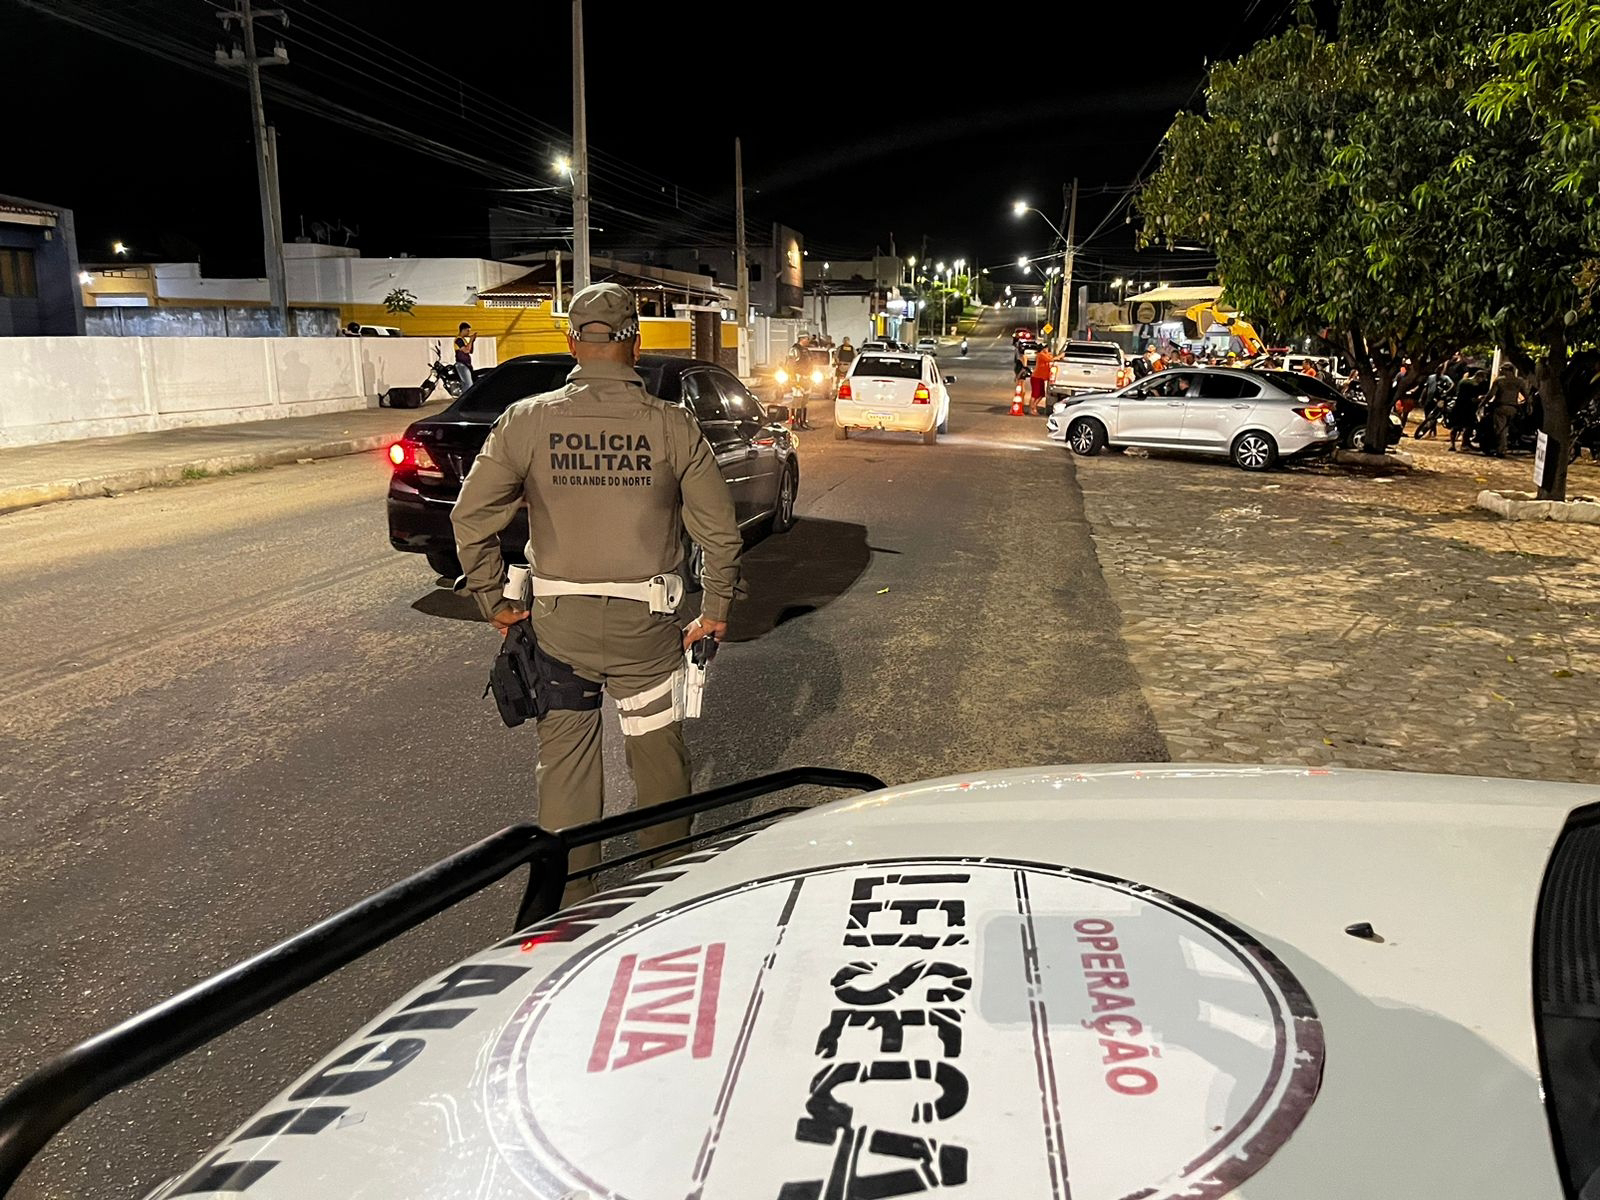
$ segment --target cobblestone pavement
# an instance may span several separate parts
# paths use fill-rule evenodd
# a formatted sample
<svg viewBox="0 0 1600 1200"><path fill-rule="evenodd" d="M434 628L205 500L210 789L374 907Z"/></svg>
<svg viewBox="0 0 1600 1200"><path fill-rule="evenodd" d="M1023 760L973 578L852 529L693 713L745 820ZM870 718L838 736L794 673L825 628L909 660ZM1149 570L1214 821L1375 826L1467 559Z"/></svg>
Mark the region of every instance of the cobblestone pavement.
<svg viewBox="0 0 1600 1200"><path fill-rule="evenodd" d="M1217 460L1156 453L1143 457L1114 452L1076 461L1087 514L1108 584L1123 613L1123 632L1173 760L1310 764L1600 783L1600 527L1500 520L1472 506L1480 489L1531 489L1531 458L1500 461L1447 452L1445 443L1405 441L1417 467L1385 474L1321 464L1251 475ZM1600 468L1586 461L1572 468L1569 494L1600 493Z"/></svg>

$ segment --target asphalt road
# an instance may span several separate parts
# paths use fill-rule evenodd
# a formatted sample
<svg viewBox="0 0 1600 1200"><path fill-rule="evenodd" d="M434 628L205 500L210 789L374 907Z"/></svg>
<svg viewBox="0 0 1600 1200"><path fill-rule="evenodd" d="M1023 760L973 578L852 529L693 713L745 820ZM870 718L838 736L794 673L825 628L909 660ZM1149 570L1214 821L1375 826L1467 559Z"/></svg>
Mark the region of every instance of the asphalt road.
<svg viewBox="0 0 1600 1200"><path fill-rule="evenodd" d="M421 559L388 549L382 500L388 465L376 454L18 513L0 519L0 762L0 929L0 1088L8 1087L53 1053L533 810L531 730L506 731L480 692L497 641L458 597L438 589ZM802 435L801 524L748 552L750 591L713 673L704 719L689 725L699 787L801 763L866 769L893 783L1012 765L1162 759L1166 753L1128 662L1086 527L1070 454L1042 438L1041 420L1009 417L1010 323L983 328L965 359L945 349L945 369L957 375L950 433L933 448L906 434L831 439L831 405L812 406L819 431ZM17 1200L135 1198L181 1168L400 991L508 929L518 892L509 880L90 1112L44 1154L13 1193ZM620 749L612 742L610 808L628 799Z"/></svg>

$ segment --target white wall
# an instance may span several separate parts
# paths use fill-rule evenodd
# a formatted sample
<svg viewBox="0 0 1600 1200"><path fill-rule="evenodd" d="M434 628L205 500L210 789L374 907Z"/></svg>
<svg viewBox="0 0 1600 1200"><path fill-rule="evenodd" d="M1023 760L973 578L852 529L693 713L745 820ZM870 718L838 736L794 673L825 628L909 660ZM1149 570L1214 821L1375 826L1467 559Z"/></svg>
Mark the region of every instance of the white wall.
<svg viewBox="0 0 1600 1200"><path fill-rule="evenodd" d="M416 295L418 305L441 306L475 305L478 291L515 279L531 268L475 258L380 259L343 257L291 259L286 262L289 298L296 303L349 304L380 304L395 288L404 288Z"/></svg>
<svg viewBox="0 0 1600 1200"><path fill-rule="evenodd" d="M211 425L371 407L388 387L421 384L431 361L429 339L138 337L120 338L51 338L0 339L0 448L188 426ZM497 363L495 339L479 338L473 358L480 367Z"/></svg>

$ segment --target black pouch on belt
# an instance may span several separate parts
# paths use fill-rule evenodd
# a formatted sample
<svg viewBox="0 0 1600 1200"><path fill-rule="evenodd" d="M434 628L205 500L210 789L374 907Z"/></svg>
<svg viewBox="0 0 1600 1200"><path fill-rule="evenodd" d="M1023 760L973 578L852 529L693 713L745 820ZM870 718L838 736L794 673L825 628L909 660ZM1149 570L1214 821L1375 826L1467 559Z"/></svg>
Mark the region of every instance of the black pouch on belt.
<svg viewBox="0 0 1600 1200"><path fill-rule="evenodd" d="M539 719L552 710L591 710L600 707L601 687L579 677L572 667L544 653L539 646L530 621L524 620L511 627L492 666L484 695L493 694L503 722L509 727L516 727L530 718Z"/></svg>

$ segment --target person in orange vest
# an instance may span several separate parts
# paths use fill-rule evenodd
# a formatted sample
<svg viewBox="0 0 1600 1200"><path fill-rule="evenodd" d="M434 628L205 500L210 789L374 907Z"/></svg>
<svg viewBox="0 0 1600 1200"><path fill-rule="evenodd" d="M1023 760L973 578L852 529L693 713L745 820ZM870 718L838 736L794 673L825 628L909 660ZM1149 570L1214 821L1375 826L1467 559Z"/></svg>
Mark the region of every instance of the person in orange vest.
<svg viewBox="0 0 1600 1200"><path fill-rule="evenodd" d="M1047 347L1042 346L1037 352L1031 375L1031 389L1032 411L1034 415L1041 415L1044 410L1051 363L1053 358Z"/></svg>

